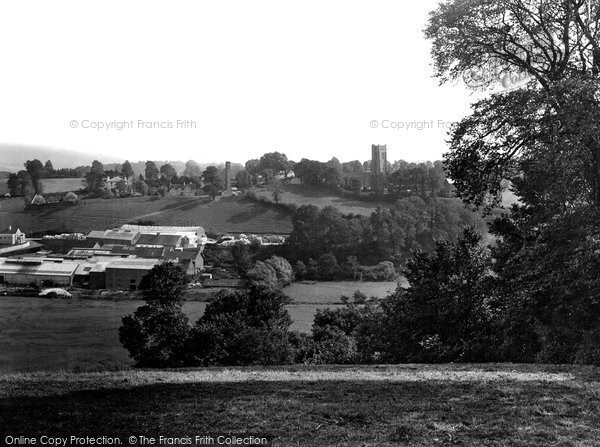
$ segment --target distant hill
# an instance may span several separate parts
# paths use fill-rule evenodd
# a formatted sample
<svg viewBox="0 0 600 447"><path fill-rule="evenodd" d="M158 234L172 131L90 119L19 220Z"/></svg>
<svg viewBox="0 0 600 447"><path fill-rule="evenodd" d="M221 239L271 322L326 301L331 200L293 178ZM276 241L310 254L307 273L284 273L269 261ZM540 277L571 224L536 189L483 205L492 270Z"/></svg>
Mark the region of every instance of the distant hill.
<svg viewBox="0 0 600 447"><path fill-rule="evenodd" d="M107 160L106 155L83 152L72 150L60 149L41 146L0 143L0 178L7 178L9 173L24 169L24 164L27 160L38 159L44 163L50 159L55 169L66 168L75 168L79 166L90 166L93 160L98 160L103 163L105 170L114 169L116 165L121 165L127 158L112 157ZM154 160L157 168L169 162L179 174L183 174L186 160L182 161L160 161ZM146 160L136 160L132 157L128 157L136 176L144 173ZM211 165L221 169L225 169L225 160L215 163L197 162L202 170ZM238 171L244 168L242 164L232 163L233 176Z"/></svg>
<svg viewBox="0 0 600 447"><path fill-rule="evenodd" d="M43 163L47 160L51 160L55 169L64 168L74 168L78 166L88 166L95 159L101 160L104 155L100 154L93 154L70 150L60 149L41 146L0 143L0 171L7 171L14 172L24 169L24 164L27 160L38 159ZM113 159L109 160L103 160L107 162L122 162L124 159Z"/></svg>

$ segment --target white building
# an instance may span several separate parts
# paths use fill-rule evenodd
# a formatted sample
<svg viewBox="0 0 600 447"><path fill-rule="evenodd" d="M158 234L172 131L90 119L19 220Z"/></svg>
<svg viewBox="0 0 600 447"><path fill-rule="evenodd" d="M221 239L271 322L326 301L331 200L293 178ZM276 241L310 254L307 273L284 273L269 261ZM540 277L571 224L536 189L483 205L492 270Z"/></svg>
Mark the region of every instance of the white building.
<svg viewBox="0 0 600 447"><path fill-rule="evenodd" d="M25 234L21 232L19 228L13 228L9 226L9 228L2 231L0 231L0 245L16 245L25 243Z"/></svg>

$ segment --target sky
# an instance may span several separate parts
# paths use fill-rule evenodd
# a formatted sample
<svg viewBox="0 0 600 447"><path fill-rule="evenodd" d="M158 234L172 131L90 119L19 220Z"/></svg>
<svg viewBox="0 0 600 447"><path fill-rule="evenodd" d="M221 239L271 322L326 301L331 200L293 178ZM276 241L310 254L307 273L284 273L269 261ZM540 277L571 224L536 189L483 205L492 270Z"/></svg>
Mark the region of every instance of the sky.
<svg viewBox="0 0 600 447"><path fill-rule="evenodd" d="M292 161L307 158L325 161L336 155L340 160L369 159L371 144L387 144L389 160L404 159L414 161L440 159L446 150L447 126L466 115L475 96L460 83L441 86L433 76L429 44L422 36L429 12L435 8L437 0L411 2L374 0L282 1L253 0L195 1L58 1L1 2L0 12L0 143L37 145L78 151L129 160L196 160L200 162L245 161L271 151L284 152Z"/></svg>

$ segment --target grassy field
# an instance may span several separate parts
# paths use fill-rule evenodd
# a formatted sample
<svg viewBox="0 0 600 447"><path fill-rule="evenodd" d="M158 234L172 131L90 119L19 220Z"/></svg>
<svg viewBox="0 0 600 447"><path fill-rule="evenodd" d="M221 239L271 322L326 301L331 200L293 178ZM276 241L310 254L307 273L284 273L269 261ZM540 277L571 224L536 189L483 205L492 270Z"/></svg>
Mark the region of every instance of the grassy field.
<svg viewBox="0 0 600 447"><path fill-rule="evenodd" d="M242 198L230 198L214 201L202 198L166 198L153 201L146 197L107 200L99 199L84 200L80 205L62 209L24 210L23 199L17 198L0 201L0 225L5 226L10 225L19 227L28 234L48 231L71 232L88 232L93 229L109 228L129 222L141 220L152 221L159 225L201 225L208 231L222 232L289 233L291 229L291 213L285 210L278 209Z"/></svg>
<svg viewBox="0 0 600 447"><path fill-rule="evenodd" d="M389 295L396 290L399 282L363 282L341 281L339 282L295 283L285 288L284 292L293 299L295 304L305 303L308 304L328 304L341 303L340 298L343 295L351 297L357 289L369 297L374 296L378 298L383 298ZM407 285L405 279L401 279L399 283L403 286Z"/></svg>
<svg viewBox="0 0 600 447"><path fill-rule="evenodd" d="M190 437L223 434L265 436L278 446L528 446L597 446L600 438L600 401L599 368L559 367L537 365L403 365L399 366L347 367L210 368L194 370L19 374L0 376L0 433L36 437L50 433L54 436L118 436L126 446L130 436Z"/></svg>
<svg viewBox="0 0 600 447"><path fill-rule="evenodd" d="M60 178L56 179L43 179L41 180L43 191L43 193L47 194L52 193L62 193L71 191L75 191L79 190L83 188L82 179L80 178Z"/></svg>
<svg viewBox="0 0 600 447"><path fill-rule="evenodd" d="M129 367L131 363L127 352L119 343L117 330L121 323L121 317L132 312L143 303L139 301L81 300L63 300L39 298L0 297L0 372L17 371L63 370L72 370L76 368L115 368ZM336 308L340 305L314 304L296 304L287 306L293 321L292 330L310 332L316 310L328 307ZM207 302L185 302L183 308L193 324L204 312Z"/></svg>
<svg viewBox="0 0 600 447"><path fill-rule="evenodd" d="M377 209L377 203L365 202L341 197L336 195L329 191L322 189L300 184L284 184L282 187L283 193L281 199L281 203L293 203L299 206L304 205L314 205L323 208L327 206L332 206L336 208L343 214L355 214L369 216ZM270 189L264 188L256 188L255 191L258 197L263 196L272 201L272 193Z"/></svg>

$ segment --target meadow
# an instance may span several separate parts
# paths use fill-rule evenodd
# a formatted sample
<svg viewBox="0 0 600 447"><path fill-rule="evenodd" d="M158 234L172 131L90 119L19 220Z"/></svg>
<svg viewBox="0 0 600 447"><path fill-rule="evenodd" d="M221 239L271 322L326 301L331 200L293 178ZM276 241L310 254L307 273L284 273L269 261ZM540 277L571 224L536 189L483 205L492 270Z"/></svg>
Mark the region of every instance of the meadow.
<svg viewBox="0 0 600 447"><path fill-rule="evenodd" d="M41 179L42 186L42 190L44 194L56 193L63 193L71 191L77 191L83 188L82 178L58 178L54 179Z"/></svg>
<svg viewBox="0 0 600 447"><path fill-rule="evenodd" d="M322 446L326 445L361 446L595 446L600 438L600 369L591 367L501 364L472 365L444 365L343 366L310 366L264 367L70 373L7 374L0 376L0 434L24 435L35 437L50 433L54 436L102 436L119 437L123 445L127 445L130 436L171 437L181 438L222 434L249 435L268 438L274 446Z"/></svg>
<svg viewBox="0 0 600 447"><path fill-rule="evenodd" d="M129 300L67 300L40 298L10 297L0 297L0 347L0 372L16 371L65 370L96 368L118 368L129 367L132 363L118 339L118 331L122 317L135 311L144 302ZM317 309L342 307L338 304L292 304L287 307L293 321L291 329L306 332L310 331L315 313ZM191 301L184 303L183 309L193 324L204 312L207 302Z"/></svg>
<svg viewBox="0 0 600 447"><path fill-rule="evenodd" d="M307 205L314 205L323 208L327 206L332 206L336 208L343 214L354 214L366 216L370 216L377 208L377 203L357 200L342 197L322 188L317 188L301 184L290 183L281 185L282 190L281 203L294 204L298 206ZM254 188L257 197L263 197L271 201L273 201L271 188Z"/></svg>
<svg viewBox="0 0 600 447"><path fill-rule="evenodd" d="M79 232L86 233L94 229L110 228L130 222L136 222L140 220L151 221L158 225L201 225L208 231L219 232L278 233L285 234L291 232L291 212L282 209L278 209L240 197L225 198L215 201L202 197L180 198L165 198L153 201L148 197L138 197L108 200L100 199L82 200L79 205L61 209L25 210L23 200L16 198L0 201L0 225L4 226L13 225L30 234L41 234L45 232Z"/></svg>
<svg viewBox="0 0 600 447"><path fill-rule="evenodd" d="M339 298L343 295L351 298L357 290L370 297L384 298L394 292L397 288L399 284L406 288L407 284L405 278L401 278L397 281L385 282L365 282L349 281L327 282L300 282L294 283L284 289L285 293L292 298L295 304L339 304L343 301Z"/></svg>

